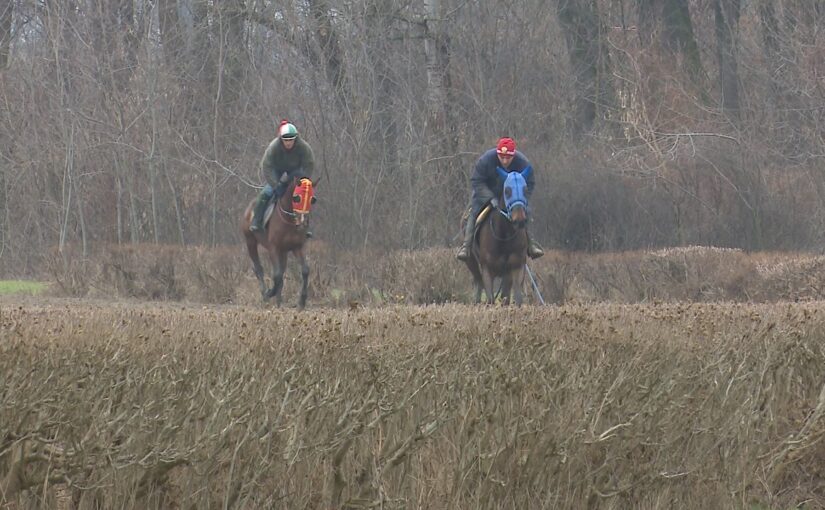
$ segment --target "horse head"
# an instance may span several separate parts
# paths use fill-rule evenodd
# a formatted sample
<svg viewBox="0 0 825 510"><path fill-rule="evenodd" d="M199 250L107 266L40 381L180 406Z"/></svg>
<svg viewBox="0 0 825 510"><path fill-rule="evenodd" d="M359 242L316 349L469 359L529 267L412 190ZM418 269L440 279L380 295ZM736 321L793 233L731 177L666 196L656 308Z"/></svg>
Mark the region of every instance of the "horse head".
<svg viewBox="0 0 825 510"><path fill-rule="evenodd" d="M503 191L503 198L504 208L502 213L512 224L518 228L522 228L526 225L529 215L529 209L527 195L527 187L526 178L532 170L532 167L528 167L521 171L508 172L501 168L497 168L497 172L504 182Z"/></svg>
<svg viewBox="0 0 825 510"><path fill-rule="evenodd" d="M278 207L279 213L283 219L294 224L299 227L303 227L307 226L312 206L316 201L314 194L314 184L310 179L296 177L279 200Z"/></svg>

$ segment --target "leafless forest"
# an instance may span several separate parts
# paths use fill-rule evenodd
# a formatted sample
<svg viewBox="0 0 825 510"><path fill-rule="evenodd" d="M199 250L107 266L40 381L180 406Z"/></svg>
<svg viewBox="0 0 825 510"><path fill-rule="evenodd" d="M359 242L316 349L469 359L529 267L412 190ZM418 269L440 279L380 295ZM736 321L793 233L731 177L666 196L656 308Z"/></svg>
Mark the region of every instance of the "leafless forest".
<svg viewBox="0 0 825 510"><path fill-rule="evenodd" d="M316 235L337 248L415 249L451 245L468 192L468 176L476 156L502 134L513 135L539 172L533 203L535 236L550 249L604 251L698 244L758 250L821 249L825 176L822 171L825 93L822 2L800 0L557 0L550 1L378 0L0 0L0 266L7 275L39 272L43 254L71 246L74 253L88 253L93 245L146 243L196 245L238 244L237 218L262 181L258 161L280 118L291 118L316 150L319 203L315 219Z"/></svg>

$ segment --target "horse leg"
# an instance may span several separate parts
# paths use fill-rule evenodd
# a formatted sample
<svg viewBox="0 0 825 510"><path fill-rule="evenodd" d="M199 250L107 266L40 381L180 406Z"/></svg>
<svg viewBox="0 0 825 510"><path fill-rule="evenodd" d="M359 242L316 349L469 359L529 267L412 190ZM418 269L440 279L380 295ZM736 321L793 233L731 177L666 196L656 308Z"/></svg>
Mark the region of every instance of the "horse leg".
<svg viewBox="0 0 825 510"><path fill-rule="evenodd" d="M524 275L525 274L524 265L522 266L514 271L513 272L512 277L515 284L514 287L514 298L516 306L521 306L523 301L523 297Z"/></svg>
<svg viewBox="0 0 825 510"><path fill-rule="evenodd" d="M302 283L298 307L301 311L305 308L308 294L308 281L310 270L306 257L302 248L294 252L299 259L301 264L301 269Z"/></svg>
<svg viewBox="0 0 825 510"><path fill-rule="evenodd" d="M253 263L253 271L259 283L262 299L266 301L266 292L267 290L264 278L264 272L260 260L258 249L258 243L254 235L245 234L248 253Z"/></svg>
<svg viewBox="0 0 825 510"><path fill-rule="evenodd" d="M509 272L502 276L501 289L501 299L503 305L510 305L510 296L513 282L512 278L512 274Z"/></svg>
<svg viewBox="0 0 825 510"><path fill-rule="evenodd" d="M484 268L482 271L482 276L485 290L487 297L487 304L490 305L494 304L495 297L493 291L494 277L488 269Z"/></svg>
<svg viewBox="0 0 825 510"><path fill-rule="evenodd" d="M483 287L483 282L478 263L474 257L471 257L466 263L471 273L473 279L473 283L475 294L475 304L480 304L481 300L481 294Z"/></svg>
<svg viewBox="0 0 825 510"><path fill-rule="evenodd" d="M275 297L276 306L280 307L282 299L281 296L281 292L283 285L283 279L286 267L286 262L287 254L279 252L271 256L272 266L273 270L272 277L273 284L271 289L267 293L267 298Z"/></svg>

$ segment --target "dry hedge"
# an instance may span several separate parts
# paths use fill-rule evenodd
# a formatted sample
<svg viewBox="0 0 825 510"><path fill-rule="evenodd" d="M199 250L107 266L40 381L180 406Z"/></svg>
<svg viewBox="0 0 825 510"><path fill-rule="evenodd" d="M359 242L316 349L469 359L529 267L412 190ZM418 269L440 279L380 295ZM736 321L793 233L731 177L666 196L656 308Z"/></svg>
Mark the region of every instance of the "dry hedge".
<svg viewBox="0 0 825 510"><path fill-rule="evenodd" d="M209 307L34 299L0 304L0 499L19 508L285 508L769 508L822 507L825 503L823 459L825 426L825 317L821 303L769 305L664 304L499 308L444 306L270 311L238 306Z"/></svg>
<svg viewBox="0 0 825 510"><path fill-rule="evenodd" d="M530 264L545 301L553 304L614 302L619 303L667 302L771 302L821 299L825 294L825 257L810 254L746 253L741 250L694 246L655 251L599 254L552 252ZM247 255L241 247L210 248L148 245L106 246L84 260L69 251L50 257L47 270L56 295L79 297L125 297L142 299L245 304L259 303L260 298ZM465 265L455 260L450 249L385 252L370 250L341 252L314 240L309 246L310 274L309 300L312 306L342 306L354 303L369 305L467 303L472 299L471 279ZM296 301L299 277L297 264L290 259L283 296L288 304ZM525 281L528 303L538 301Z"/></svg>

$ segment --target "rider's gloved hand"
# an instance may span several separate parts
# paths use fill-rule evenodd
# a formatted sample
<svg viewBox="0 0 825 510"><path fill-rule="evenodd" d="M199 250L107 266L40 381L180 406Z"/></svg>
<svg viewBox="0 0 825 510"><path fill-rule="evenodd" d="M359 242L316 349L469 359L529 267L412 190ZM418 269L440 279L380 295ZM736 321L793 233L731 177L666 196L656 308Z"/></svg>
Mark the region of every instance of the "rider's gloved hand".
<svg viewBox="0 0 825 510"><path fill-rule="evenodd" d="M280 178L279 180L279 184L285 184L289 182L290 178L289 174L288 172L284 172Z"/></svg>
<svg viewBox="0 0 825 510"><path fill-rule="evenodd" d="M490 200L490 204L493 208L498 209L499 207L499 202L497 198L493 198Z"/></svg>

